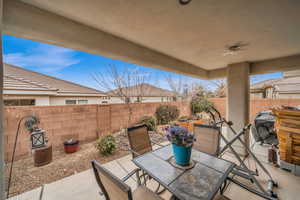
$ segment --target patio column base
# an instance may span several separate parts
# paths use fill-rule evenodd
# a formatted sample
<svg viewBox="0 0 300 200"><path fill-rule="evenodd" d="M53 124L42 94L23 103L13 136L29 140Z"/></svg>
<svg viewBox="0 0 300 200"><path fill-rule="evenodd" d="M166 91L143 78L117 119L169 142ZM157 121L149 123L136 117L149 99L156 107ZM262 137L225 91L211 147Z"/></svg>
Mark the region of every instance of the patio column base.
<svg viewBox="0 0 300 200"><path fill-rule="evenodd" d="M240 63L232 64L227 67L227 104L226 102L227 110L227 116L226 116L228 120L233 122L233 128L238 132L245 126L249 123L249 71L250 67L249 63L243 62L245 63ZM237 141L233 144L233 148L237 151L237 153L243 156L247 156L247 153L245 149L239 141ZM247 133L241 137L247 144L249 147L249 133ZM227 138L232 139L235 135L227 128Z"/></svg>

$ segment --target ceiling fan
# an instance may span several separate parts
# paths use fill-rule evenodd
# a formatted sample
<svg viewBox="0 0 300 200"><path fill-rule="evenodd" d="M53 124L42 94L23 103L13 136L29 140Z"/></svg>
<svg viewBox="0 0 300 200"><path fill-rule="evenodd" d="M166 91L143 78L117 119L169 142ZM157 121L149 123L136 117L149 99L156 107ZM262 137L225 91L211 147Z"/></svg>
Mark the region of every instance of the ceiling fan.
<svg viewBox="0 0 300 200"><path fill-rule="evenodd" d="M245 50L244 46L245 47L249 45L249 43L239 42L238 42L232 45L226 45L224 50L223 52L223 56L234 55L236 55L241 51Z"/></svg>
<svg viewBox="0 0 300 200"><path fill-rule="evenodd" d="M191 0L179 0L179 2L181 5L185 5L191 2Z"/></svg>

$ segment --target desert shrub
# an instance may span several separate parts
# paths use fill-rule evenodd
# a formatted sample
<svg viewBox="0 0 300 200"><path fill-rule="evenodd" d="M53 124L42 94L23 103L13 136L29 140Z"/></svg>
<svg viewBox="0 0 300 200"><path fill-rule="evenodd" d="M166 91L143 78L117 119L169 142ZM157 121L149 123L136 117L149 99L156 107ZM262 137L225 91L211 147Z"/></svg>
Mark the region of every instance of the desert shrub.
<svg viewBox="0 0 300 200"><path fill-rule="evenodd" d="M95 146L98 151L105 156L110 155L116 150L116 141L113 135L111 134L109 134L102 137L98 140L97 141Z"/></svg>
<svg viewBox="0 0 300 200"><path fill-rule="evenodd" d="M176 105L160 105L156 110L155 114L158 124L166 124L170 122L171 121L176 120L179 116L180 111L179 110Z"/></svg>
<svg viewBox="0 0 300 200"><path fill-rule="evenodd" d="M191 110L193 114L204 112L206 112L210 111L210 110L213 105L214 104L205 98L199 97L195 98L193 98L191 102Z"/></svg>
<svg viewBox="0 0 300 200"><path fill-rule="evenodd" d="M156 130L156 126L157 124L156 119L152 116L144 116L140 119L139 123L141 124L145 124L147 127L148 131L154 131Z"/></svg>

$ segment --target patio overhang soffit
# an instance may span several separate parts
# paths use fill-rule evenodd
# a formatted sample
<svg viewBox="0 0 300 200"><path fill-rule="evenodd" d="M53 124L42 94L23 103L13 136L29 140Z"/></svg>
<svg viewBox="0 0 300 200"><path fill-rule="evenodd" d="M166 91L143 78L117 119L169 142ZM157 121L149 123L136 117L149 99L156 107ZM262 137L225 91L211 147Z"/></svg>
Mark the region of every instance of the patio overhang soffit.
<svg viewBox="0 0 300 200"><path fill-rule="evenodd" d="M87 1L75 0L4 0L4 15L3 19L4 33L24 38L61 46L146 66L162 69L204 79L213 79L225 77L228 65L235 63L250 62L250 74L279 72L298 69L300 65L300 0L290 0L274 2L274 0L242 0L238 1L228 0L192 1L189 5L182 6L175 0L153 0L149 1L133 0L129 1L117 0L91 0ZM240 43L238 52L226 53L229 47Z"/></svg>

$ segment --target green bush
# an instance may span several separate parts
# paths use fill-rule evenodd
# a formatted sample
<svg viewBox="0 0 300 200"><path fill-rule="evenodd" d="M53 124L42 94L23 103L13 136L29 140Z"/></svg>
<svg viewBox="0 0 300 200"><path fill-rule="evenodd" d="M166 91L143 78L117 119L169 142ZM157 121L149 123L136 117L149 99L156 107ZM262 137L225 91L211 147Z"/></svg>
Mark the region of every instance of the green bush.
<svg viewBox="0 0 300 200"><path fill-rule="evenodd" d="M155 114L158 124L166 124L177 119L179 116L180 111L179 110L176 105L160 105L156 110Z"/></svg>
<svg viewBox="0 0 300 200"><path fill-rule="evenodd" d="M156 119L152 116L144 116L140 119L139 123L141 124L145 124L147 127L148 131L154 131L156 130L156 126L157 124Z"/></svg>
<svg viewBox="0 0 300 200"><path fill-rule="evenodd" d="M97 139L96 146L95 144L97 150L102 154L106 156L109 155L111 155L116 149L116 141L113 135L111 134L109 134L102 137L98 140Z"/></svg>
<svg viewBox="0 0 300 200"><path fill-rule="evenodd" d="M210 110L213 105L214 104L205 98L199 97L195 98L193 98L191 102L191 109L193 114L204 112L206 112L210 111Z"/></svg>

